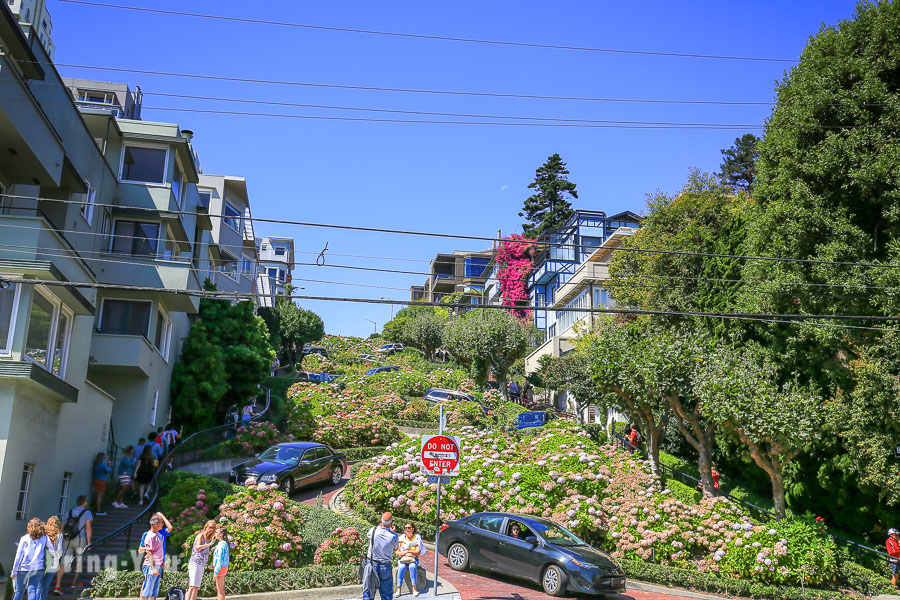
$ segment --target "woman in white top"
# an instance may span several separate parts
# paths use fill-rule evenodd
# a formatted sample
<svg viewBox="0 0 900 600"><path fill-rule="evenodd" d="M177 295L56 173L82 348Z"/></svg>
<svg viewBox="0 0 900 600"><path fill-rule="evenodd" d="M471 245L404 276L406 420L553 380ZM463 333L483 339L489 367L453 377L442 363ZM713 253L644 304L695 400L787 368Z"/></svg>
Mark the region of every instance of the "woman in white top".
<svg viewBox="0 0 900 600"><path fill-rule="evenodd" d="M404 530L403 534L399 536L399 544L397 548L396 553L399 558L399 566L397 576L397 583L398 587L397 594L398 597L402 595L402 587L407 569L410 574L412 593L414 597L419 595L417 588L417 580L418 560L425 550L421 536L417 532L416 526L412 523L407 522L404 526Z"/></svg>
<svg viewBox="0 0 900 600"><path fill-rule="evenodd" d="M45 533L49 541L48 551L45 557L45 572L40 600L46 600L49 594L51 584L55 576L56 584L54 590L54 595L62 595L60 584L63 573L62 557L63 555L63 534L61 531L61 522L58 516L52 516L47 521L44 526Z"/></svg>
<svg viewBox="0 0 900 600"><path fill-rule="evenodd" d="M210 552L210 548L216 544L215 535L217 524L215 520L209 520L205 524L201 531L196 535L192 547L192 551L188 562L189 586L185 600L196 600L202 583L203 574L207 566Z"/></svg>
<svg viewBox="0 0 900 600"><path fill-rule="evenodd" d="M44 525L38 518L32 518L27 525L27 532L19 541L16 552L13 567L11 571L15 589L14 600L40 600L44 574L44 551L50 549L50 544L44 530Z"/></svg>

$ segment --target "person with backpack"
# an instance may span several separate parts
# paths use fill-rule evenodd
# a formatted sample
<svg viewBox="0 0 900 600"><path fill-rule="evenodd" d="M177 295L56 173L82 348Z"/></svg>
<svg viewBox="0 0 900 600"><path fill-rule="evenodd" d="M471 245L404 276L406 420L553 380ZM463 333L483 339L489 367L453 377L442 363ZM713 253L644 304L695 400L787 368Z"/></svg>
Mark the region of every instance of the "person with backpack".
<svg viewBox="0 0 900 600"><path fill-rule="evenodd" d="M152 446L148 443L144 448L135 468L135 480L138 485L139 505L144 505L144 498L148 496L149 485L155 472L157 462L153 453Z"/></svg>
<svg viewBox="0 0 900 600"><path fill-rule="evenodd" d="M232 404L228 409L226 413L226 422L229 426L225 433L225 440L228 441L236 437L236 433L237 425L240 420L240 415L236 405Z"/></svg>
<svg viewBox="0 0 900 600"><path fill-rule="evenodd" d="M225 600L225 589L224 580L229 568L230 560L230 547L227 538L227 531L224 526L220 526L216 529L215 536L217 543L213 556L213 563L210 568L213 570L217 594L217 600Z"/></svg>
<svg viewBox="0 0 900 600"><path fill-rule="evenodd" d="M77 506L68 512L65 525L63 530L64 538L69 544L76 557L72 588L83 587L78 581L79 575L83 567L83 553L85 548L90 545L92 537L92 526L93 516L88 507L88 497L81 494L76 501Z"/></svg>
<svg viewBox="0 0 900 600"><path fill-rule="evenodd" d="M630 444L636 448L640 442L641 438L637 428L635 424L631 424L631 430L628 436L628 440Z"/></svg>
<svg viewBox="0 0 900 600"><path fill-rule="evenodd" d="M56 577L56 585L54 589L54 595L62 595L62 591L60 587L62 576L64 571L62 561L64 536L61 530L61 522L58 516L53 516L48 519L44 525L45 533L48 539L48 551L45 557L45 571L40 600L46 600L49 594L51 584Z"/></svg>
<svg viewBox="0 0 900 600"><path fill-rule="evenodd" d="M123 502L126 491L130 489L134 492L134 486L132 482L132 477L138 462L134 455L134 451L132 446L127 446L124 451L118 467L118 474L119 490L112 504L113 507L122 509L129 508Z"/></svg>
<svg viewBox="0 0 900 600"><path fill-rule="evenodd" d="M891 583L894 587L898 587L898 579L900 579L900 531L892 527L888 532L888 538L886 542L886 549L889 556L890 556L889 563L892 573Z"/></svg>

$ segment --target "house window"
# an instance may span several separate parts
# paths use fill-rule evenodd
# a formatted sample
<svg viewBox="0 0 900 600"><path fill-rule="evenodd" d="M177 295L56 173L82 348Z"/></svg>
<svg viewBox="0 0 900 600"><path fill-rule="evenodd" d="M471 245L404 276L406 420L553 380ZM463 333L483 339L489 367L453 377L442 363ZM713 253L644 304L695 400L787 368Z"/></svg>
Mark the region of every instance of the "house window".
<svg viewBox="0 0 900 600"><path fill-rule="evenodd" d="M86 102L108 104L113 104L115 98L114 94L102 91L80 90L78 93L78 100L82 102Z"/></svg>
<svg viewBox="0 0 900 600"><path fill-rule="evenodd" d="M230 203L225 202L223 208L224 223L236 231L240 232L241 224L241 211Z"/></svg>
<svg viewBox="0 0 900 600"><path fill-rule="evenodd" d="M285 256L287 252L287 248L284 246L275 246L274 248L276 257L277 256Z"/></svg>
<svg viewBox="0 0 900 600"><path fill-rule="evenodd" d="M158 388L154 388L152 405L150 419L150 425L155 427L156 422L158 406L159 392Z"/></svg>
<svg viewBox="0 0 900 600"><path fill-rule="evenodd" d="M69 492L73 474L69 472L64 472L61 489L58 511L58 515L62 516L65 512L68 504Z"/></svg>
<svg viewBox="0 0 900 600"><path fill-rule="evenodd" d="M109 210L105 209L101 209L100 228L101 243L104 244L104 247L108 247L108 238L111 232L111 220Z"/></svg>
<svg viewBox="0 0 900 600"><path fill-rule="evenodd" d="M156 223L151 223L131 221L115 221L113 240L111 247L111 252L119 254L127 254L141 256L155 256L157 253L160 229L160 225Z"/></svg>
<svg viewBox="0 0 900 600"><path fill-rule="evenodd" d="M211 191L207 190L198 190L198 194L200 201L198 205L207 209L209 208L212 195Z"/></svg>
<svg viewBox="0 0 900 600"><path fill-rule="evenodd" d="M151 311L151 303L147 301L141 301L110 299L104 299L98 330L101 334L123 335L141 335L149 339L149 322Z"/></svg>
<svg viewBox="0 0 900 600"><path fill-rule="evenodd" d="M172 184L172 192L175 198L177 206L181 207L183 189L184 185L184 176L176 161Z"/></svg>
<svg viewBox="0 0 900 600"><path fill-rule="evenodd" d="M23 468L17 505L15 516L15 520L25 520L27 514L28 502L30 495L30 487L34 470L34 465L29 463L25 463Z"/></svg>
<svg viewBox="0 0 900 600"><path fill-rule="evenodd" d="M47 366L47 360L51 350L52 339L51 335L55 311L54 304L35 289L33 296L26 337L25 356L31 360L45 367Z"/></svg>
<svg viewBox="0 0 900 600"><path fill-rule="evenodd" d="M80 213L85 220L90 224L92 224L92 218L94 210L95 197L96 191L93 187L90 181L85 181L88 189L86 193L82 195L81 201L85 203L80 207Z"/></svg>
<svg viewBox="0 0 900 600"><path fill-rule="evenodd" d="M163 184L166 182L166 165L168 156L166 148L158 148L126 145L124 149L120 177L122 181Z"/></svg>
<svg viewBox="0 0 900 600"><path fill-rule="evenodd" d="M278 272L278 282L282 284L286 282L286 273L285 269L279 269Z"/></svg>
<svg viewBox="0 0 900 600"><path fill-rule="evenodd" d="M5 288L0 288L0 354L10 354L18 304L19 295L21 287L13 283Z"/></svg>
<svg viewBox="0 0 900 600"><path fill-rule="evenodd" d="M240 262L240 267L241 273L248 275L251 273L252 267L251 258L242 255Z"/></svg>
<svg viewBox="0 0 900 600"><path fill-rule="evenodd" d="M270 288L274 288L276 283L278 279L278 268L270 267L265 270L270 283Z"/></svg>
<svg viewBox="0 0 900 600"><path fill-rule="evenodd" d="M486 258L467 258L465 261L465 277L482 277L487 266L490 261Z"/></svg>
<svg viewBox="0 0 900 600"><path fill-rule="evenodd" d="M156 328L154 340L155 346L166 361L168 361L168 356L172 330L172 322L162 310L158 310L157 315Z"/></svg>
<svg viewBox="0 0 900 600"><path fill-rule="evenodd" d="M56 338L52 352L53 360L51 369L53 373L64 380L70 336L72 320L73 314L60 306L56 326Z"/></svg>

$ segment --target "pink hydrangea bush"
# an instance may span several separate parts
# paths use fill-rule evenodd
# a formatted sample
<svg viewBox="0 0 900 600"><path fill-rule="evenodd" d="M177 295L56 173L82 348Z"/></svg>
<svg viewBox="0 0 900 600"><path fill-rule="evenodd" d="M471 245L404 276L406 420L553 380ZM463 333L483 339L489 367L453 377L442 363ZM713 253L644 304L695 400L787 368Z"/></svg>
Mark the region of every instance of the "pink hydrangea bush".
<svg viewBox="0 0 900 600"><path fill-rule="evenodd" d="M397 427L382 417L375 416L365 411L354 411L320 417L317 421L317 426L312 437L314 441L328 445L334 448L367 447L385 446L407 437Z"/></svg>
<svg viewBox="0 0 900 600"><path fill-rule="evenodd" d="M269 422L261 422L251 421L237 427L235 438L224 443L241 454L254 454L262 451L281 441L285 440L288 437L281 433L275 425Z"/></svg>
<svg viewBox="0 0 900 600"><path fill-rule="evenodd" d="M303 513L297 504L289 500L284 493L277 491L274 484L249 485L239 493L226 497L220 508L219 522L227 527L231 552L231 568L237 570L265 569L300 566L301 540L300 532L303 521Z"/></svg>
<svg viewBox="0 0 900 600"><path fill-rule="evenodd" d="M327 538L321 544L314 553L314 564L326 566L349 564L358 564L367 550L358 530L354 528L342 529L338 528Z"/></svg>

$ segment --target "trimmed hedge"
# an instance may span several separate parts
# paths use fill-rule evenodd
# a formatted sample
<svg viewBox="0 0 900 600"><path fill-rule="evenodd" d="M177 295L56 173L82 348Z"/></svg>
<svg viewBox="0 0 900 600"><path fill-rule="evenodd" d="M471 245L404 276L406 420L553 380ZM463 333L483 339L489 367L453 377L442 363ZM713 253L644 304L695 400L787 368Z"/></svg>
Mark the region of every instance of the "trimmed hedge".
<svg viewBox="0 0 900 600"><path fill-rule="evenodd" d="M881 562L883 573L876 572L851 560L849 551L844 548L838 548L837 575L838 581L855 590L862 592L869 596L875 596L881 594L896 594L897 590L891 585L889 580L890 576L889 571L886 567L886 562Z"/></svg>
<svg viewBox="0 0 900 600"><path fill-rule="evenodd" d="M346 453L347 462L355 462L365 460L382 454L386 449L386 447L383 446L379 447L367 447L351 448L337 449L334 451Z"/></svg>
<svg viewBox="0 0 900 600"><path fill-rule="evenodd" d="M738 597L777 600L844 600L850 596L845 592L770 585L747 580L721 578L711 574L665 566L633 560L618 560L628 578L660 585L678 587L699 591L722 594L728 597Z"/></svg>
<svg viewBox="0 0 900 600"><path fill-rule="evenodd" d="M399 427L410 427L428 429L434 429L435 433L439 427L439 423L436 421L432 422L396 419L389 419L390 422Z"/></svg>
<svg viewBox="0 0 900 600"><path fill-rule="evenodd" d="M583 425L583 427L593 441L602 445L607 443L608 439L607 431L605 425L598 423L589 423Z"/></svg>
<svg viewBox="0 0 900 600"><path fill-rule="evenodd" d="M702 498L702 493L698 490L690 487L674 479L666 480L665 486L670 489L677 499L687 504L694 505L699 504Z"/></svg>
<svg viewBox="0 0 900 600"><path fill-rule="evenodd" d="M337 566L324 566L248 571L230 571L225 579L226 595L329 587L354 584L358 583L359 566L346 564ZM125 598L138 598L143 580L142 572L104 570L93 579L90 595L94 597ZM188 577L186 572L164 572L160 590L163 595L172 585L187 589ZM199 596L211 597L216 595L215 583L211 572L204 574Z"/></svg>
<svg viewBox="0 0 900 600"><path fill-rule="evenodd" d="M336 529L356 528L364 537L370 525L361 519L339 514L326 509L299 504L304 520L300 533L302 540L302 549L301 553L302 559L312 564L313 557L316 550Z"/></svg>

